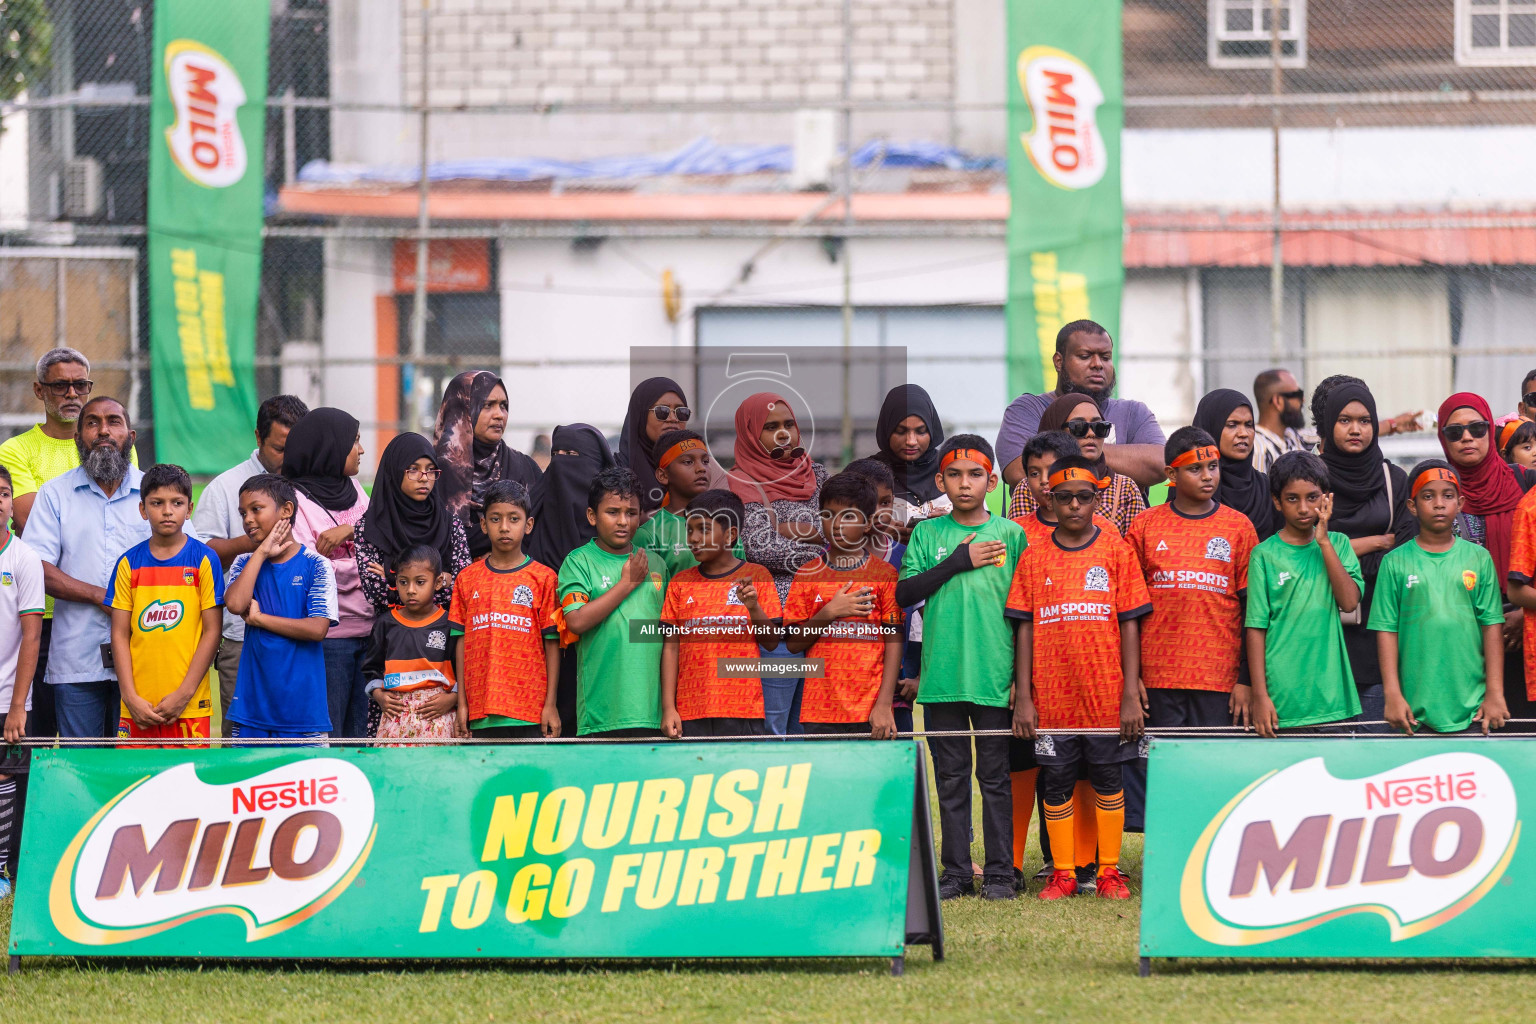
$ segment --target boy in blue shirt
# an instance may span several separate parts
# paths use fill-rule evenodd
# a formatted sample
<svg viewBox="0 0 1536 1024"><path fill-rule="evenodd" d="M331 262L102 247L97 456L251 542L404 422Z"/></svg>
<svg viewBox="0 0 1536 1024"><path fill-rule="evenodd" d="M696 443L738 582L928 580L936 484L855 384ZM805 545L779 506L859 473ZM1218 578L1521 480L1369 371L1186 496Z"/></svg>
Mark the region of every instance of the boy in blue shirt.
<svg viewBox="0 0 1536 1024"><path fill-rule="evenodd" d="M263 474L248 479L240 490L240 511L245 532L257 546L254 552L238 555L226 576L225 607L245 620L246 632L229 716L231 738L304 738L322 746L330 728L322 641L338 615L335 579L329 561L292 539L291 528L297 500L291 483L277 475Z"/></svg>

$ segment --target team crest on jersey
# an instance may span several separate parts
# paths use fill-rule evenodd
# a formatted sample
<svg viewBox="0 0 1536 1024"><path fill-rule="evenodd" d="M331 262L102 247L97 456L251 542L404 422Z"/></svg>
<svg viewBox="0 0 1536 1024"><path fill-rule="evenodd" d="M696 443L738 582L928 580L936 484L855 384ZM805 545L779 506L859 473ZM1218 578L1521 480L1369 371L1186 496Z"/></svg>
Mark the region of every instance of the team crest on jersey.
<svg viewBox="0 0 1536 1024"><path fill-rule="evenodd" d="M1464 588L1468 591L1472 591L1476 586L1478 579L1477 572L1470 570L1464 570L1462 573L1462 581Z"/></svg>
<svg viewBox="0 0 1536 1024"><path fill-rule="evenodd" d="M725 603L728 606L739 606L743 604L739 595L739 584L733 584L726 596Z"/></svg>
<svg viewBox="0 0 1536 1024"><path fill-rule="evenodd" d="M1209 539L1205 551L1204 557L1209 560L1217 560L1230 563L1232 559L1230 544L1226 538L1217 536Z"/></svg>
<svg viewBox="0 0 1536 1024"><path fill-rule="evenodd" d="M653 571L650 575L650 579L654 588L659 591L663 589L664 585L664 579L661 573Z"/></svg>
<svg viewBox="0 0 1536 1024"><path fill-rule="evenodd" d="M428 635L425 645L428 649L442 651L446 651L447 639L446 634L440 630L432 630Z"/></svg>
<svg viewBox="0 0 1536 1024"><path fill-rule="evenodd" d="M183 568L183 584L187 586L197 586L196 571L190 568Z"/></svg>
<svg viewBox="0 0 1536 1024"><path fill-rule="evenodd" d="M531 588L524 584L519 584L513 591L510 602L514 606L522 606L531 607L534 602L534 600Z"/></svg>
<svg viewBox="0 0 1536 1024"><path fill-rule="evenodd" d="M1108 592L1110 588L1109 574L1106 568L1102 566L1092 566L1085 572L1083 587L1084 591L1093 591Z"/></svg>
<svg viewBox="0 0 1536 1024"><path fill-rule="evenodd" d="M14 585L14 577L12 572L8 571L0 571L0 586L4 586L8 587Z"/></svg>

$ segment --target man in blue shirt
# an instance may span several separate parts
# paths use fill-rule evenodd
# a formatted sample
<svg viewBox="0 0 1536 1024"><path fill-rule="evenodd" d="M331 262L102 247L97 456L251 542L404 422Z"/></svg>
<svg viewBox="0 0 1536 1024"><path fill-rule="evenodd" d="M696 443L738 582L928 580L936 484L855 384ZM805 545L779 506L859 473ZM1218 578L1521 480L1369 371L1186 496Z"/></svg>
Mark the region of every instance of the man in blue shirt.
<svg viewBox="0 0 1536 1024"><path fill-rule="evenodd" d="M118 684L110 660L110 616L104 606L107 583L118 558L129 548L151 536L151 527L139 512L141 471L129 461L136 434L120 401L102 395L87 401L77 420L75 437L82 465L42 485L28 519L26 540L42 559L46 592L56 603L45 682L52 687L61 737L107 737L115 735L119 709Z"/></svg>

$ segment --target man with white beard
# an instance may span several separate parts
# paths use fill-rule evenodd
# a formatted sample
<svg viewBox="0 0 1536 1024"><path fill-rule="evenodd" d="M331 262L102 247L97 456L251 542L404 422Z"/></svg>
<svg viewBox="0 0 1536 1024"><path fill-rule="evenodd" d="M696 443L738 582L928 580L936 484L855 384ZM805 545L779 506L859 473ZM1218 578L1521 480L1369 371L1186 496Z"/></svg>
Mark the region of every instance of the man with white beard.
<svg viewBox="0 0 1536 1024"><path fill-rule="evenodd" d="M121 553L150 536L151 527L140 511L140 483L144 474L129 459L135 436L124 407L114 398L103 396L86 401L76 421L75 441L82 464L46 483L38 492L27 521L26 541L43 560L45 591L56 603L45 683L51 685L61 737L105 737L115 735L119 714L119 692L110 652L110 616L104 605L109 577Z"/></svg>

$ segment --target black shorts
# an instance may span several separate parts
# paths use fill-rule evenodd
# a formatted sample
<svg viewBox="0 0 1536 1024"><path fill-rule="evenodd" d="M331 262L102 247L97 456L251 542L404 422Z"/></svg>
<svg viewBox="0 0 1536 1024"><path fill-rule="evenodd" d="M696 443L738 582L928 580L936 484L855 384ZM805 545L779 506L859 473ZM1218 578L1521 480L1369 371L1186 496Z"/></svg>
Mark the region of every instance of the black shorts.
<svg viewBox="0 0 1536 1024"><path fill-rule="evenodd" d="M1133 761L1139 756L1139 742L1122 743L1118 735L1093 734L1089 735L1053 734L1036 736L1033 755L1040 765L1118 764Z"/></svg>
<svg viewBox="0 0 1536 1024"><path fill-rule="evenodd" d="M1035 741L1009 738L1009 770L1011 774L1035 769L1040 766L1035 756Z"/></svg>
<svg viewBox="0 0 1536 1024"><path fill-rule="evenodd" d="M12 746L3 744L3 737L0 737L0 776L15 776L28 774L32 747L20 745Z"/></svg>
<svg viewBox="0 0 1536 1024"><path fill-rule="evenodd" d="M766 723L763 719L715 717L681 721L682 736L686 738L706 737L757 736L767 734Z"/></svg>
<svg viewBox="0 0 1536 1024"><path fill-rule="evenodd" d="M822 723L802 721L802 726L805 734L816 735L832 735L867 736L871 735L872 729L869 722Z"/></svg>
<svg viewBox="0 0 1536 1024"><path fill-rule="evenodd" d="M1147 693L1149 707L1147 721L1148 727L1198 727L1203 728L1231 726L1230 694L1225 692L1193 689L1148 688Z"/></svg>

